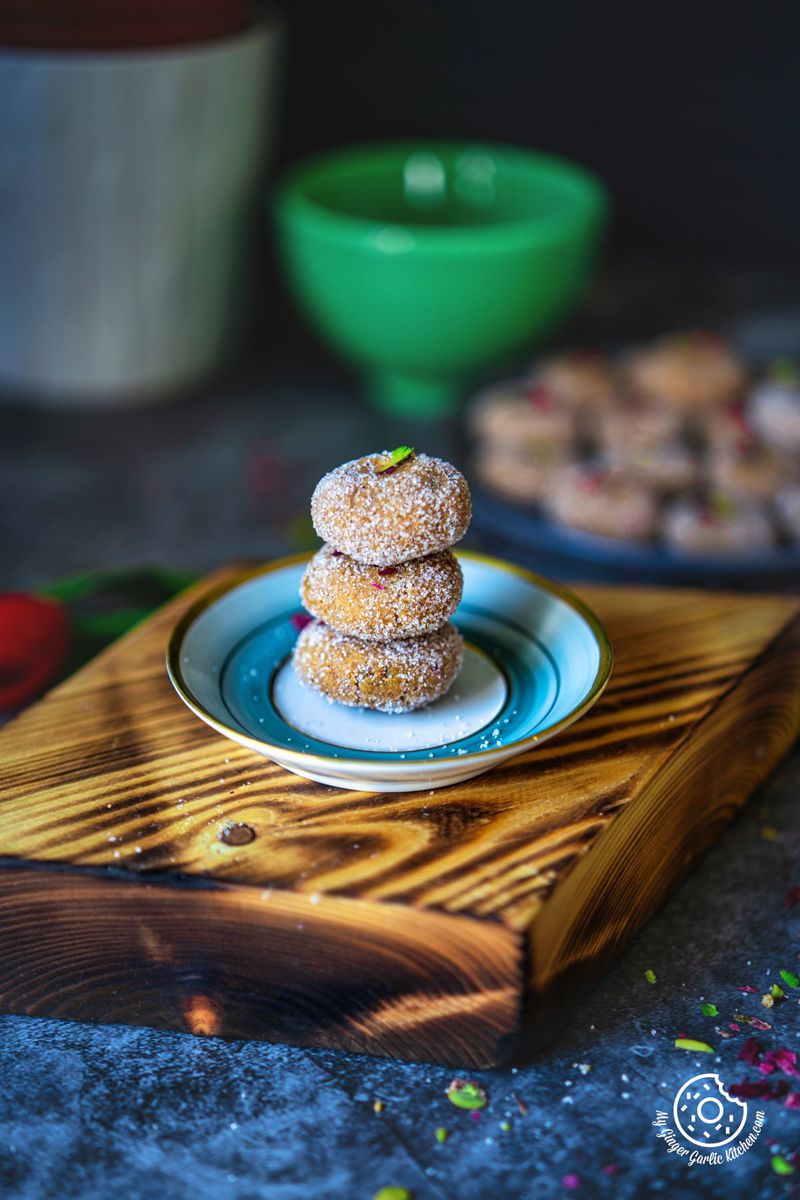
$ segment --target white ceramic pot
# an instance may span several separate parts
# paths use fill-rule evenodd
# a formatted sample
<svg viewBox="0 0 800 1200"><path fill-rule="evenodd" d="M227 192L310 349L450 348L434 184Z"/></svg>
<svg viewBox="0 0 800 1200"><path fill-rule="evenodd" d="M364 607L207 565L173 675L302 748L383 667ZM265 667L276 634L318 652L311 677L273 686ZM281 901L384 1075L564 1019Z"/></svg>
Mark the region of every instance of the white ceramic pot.
<svg viewBox="0 0 800 1200"><path fill-rule="evenodd" d="M0 390L6 395L62 404L112 404L145 402L182 388L207 373L224 355L235 317L252 222L259 200L274 99L270 85L276 72L279 30L261 25L241 36L188 48L122 54L10 52L0 54L0 360Z"/></svg>

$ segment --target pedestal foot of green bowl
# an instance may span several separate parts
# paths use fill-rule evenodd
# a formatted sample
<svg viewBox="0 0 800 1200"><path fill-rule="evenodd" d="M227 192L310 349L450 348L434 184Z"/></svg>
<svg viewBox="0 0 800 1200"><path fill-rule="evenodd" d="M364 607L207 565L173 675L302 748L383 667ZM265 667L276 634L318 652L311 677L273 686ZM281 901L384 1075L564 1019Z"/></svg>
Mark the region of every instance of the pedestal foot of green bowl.
<svg viewBox="0 0 800 1200"><path fill-rule="evenodd" d="M456 411L465 391L463 380L438 377L433 378L395 373L380 373L369 378L368 397L373 406L391 415L421 419L435 419L450 415Z"/></svg>

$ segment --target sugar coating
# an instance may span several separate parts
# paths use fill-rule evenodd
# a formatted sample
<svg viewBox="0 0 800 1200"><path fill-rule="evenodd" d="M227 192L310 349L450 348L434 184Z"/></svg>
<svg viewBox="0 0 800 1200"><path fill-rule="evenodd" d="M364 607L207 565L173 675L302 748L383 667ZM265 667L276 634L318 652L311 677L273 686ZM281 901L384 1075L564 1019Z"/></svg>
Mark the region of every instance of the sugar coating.
<svg viewBox="0 0 800 1200"><path fill-rule="evenodd" d="M651 487L661 495L668 495L683 491L697 483L700 477L700 463L690 447L681 438L658 443L632 445L626 449L607 453L608 461L612 466L628 472L633 479Z"/></svg>
<svg viewBox="0 0 800 1200"><path fill-rule="evenodd" d="M431 632L445 624L460 602L463 583L460 566L451 551L444 551L389 567L378 567L359 562L327 545L316 553L307 566L300 588L301 600L310 613L341 633L369 640L387 640L410 637Z"/></svg>
<svg viewBox="0 0 800 1200"><path fill-rule="evenodd" d="M602 352L588 351L578 351L554 356L539 364L533 378L574 411L590 410L594 412L614 402L617 388L614 366L609 356Z"/></svg>
<svg viewBox="0 0 800 1200"><path fill-rule="evenodd" d="M699 421L695 421L696 430L706 448L712 452L729 450L738 453L759 440L749 413L738 403L732 403L701 413Z"/></svg>
<svg viewBox="0 0 800 1200"><path fill-rule="evenodd" d="M468 486L462 474L449 463L423 453L415 454L392 470L380 472L390 461L389 451L384 451L351 461L331 471L320 480L312 496L311 509L312 521L319 536L338 550L362 562L379 566L394 565L448 548L464 536L471 518L471 500Z"/></svg>
<svg viewBox="0 0 800 1200"><path fill-rule="evenodd" d="M628 385L639 395L670 403L686 411L717 406L733 401L744 385L746 376L745 368L732 349L713 336L700 333L671 334L652 345L628 355L622 366Z"/></svg>
<svg viewBox="0 0 800 1200"><path fill-rule="evenodd" d="M647 401L628 398L600 414L597 423L597 434L600 445L609 453L616 454L651 449L657 450L663 443L680 438L683 433L684 420L681 413L667 407Z"/></svg>
<svg viewBox="0 0 800 1200"><path fill-rule="evenodd" d="M339 633L319 621L313 621L300 635L295 645L294 666L301 681L331 699L350 706L368 708L391 713L407 712L430 703L446 693L460 670L463 659L463 640L454 625L448 623L438 630L420 637L379 642L369 642Z"/></svg>
<svg viewBox="0 0 800 1200"><path fill-rule="evenodd" d="M577 463L567 468L554 479L552 488L546 499L547 508L553 517L564 524L604 536L636 538L647 538L652 534L656 516L655 498L651 490L627 472L592 463Z"/></svg>
<svg viewBox="0 0 800 1200"><path fill-rule="evenodd" d="M764 439L777 446L797 451L800 447L800 388L773 380L766 380L754 389L749 398L748 411L753 426Z"/></svg>
<svg viewBox="0 0 800 1200"><path fill-rule="evenodd" d="M668 542L682 550L694 553L731 553L772 545L775 539L774 531L766 511L757 504L735 502L730 498L725 514L716 512L704 502L689 498L681 498L668 508L664 515L664 532Z"/></svg>
<svg viewBox="0 0 800 1200"><path fill-rule="evenodd" d="M784 531L793 539L800 538L800 485L795 484L781 489L774 498L774 504Z"/></svg>
<svg viewBox="0 0 800 1200"><path fill-rule="evenodd" d="M470 428L475 437L520 453L530 448L533 452L572 443L574 434L574 424L570 414L554 402L544 390L531 383L522 381L496 385L483 391L473 403L469 415ZM536 399L541 391L542 399Z"/></svg>
<svg viewBox="0 0 800 1200"><path fill-rule="evenodd" d="M783 485L793 482L798 474L796 468L790 457L764 445L752 442L741 449L724 448L711 453L708 466L709 479L716 487L738 498L769 502Z"/></svg>
<svg viewBox="0 0 800 1200"><path fill-rule="evenodd" d="M524 504L543 500L550 489L554 473L571 461L569 448L555 446L532 453L512 451L505 446L485 442L478 450L473 461L473 469L480 480L491 490L516 503Z"/></svg>

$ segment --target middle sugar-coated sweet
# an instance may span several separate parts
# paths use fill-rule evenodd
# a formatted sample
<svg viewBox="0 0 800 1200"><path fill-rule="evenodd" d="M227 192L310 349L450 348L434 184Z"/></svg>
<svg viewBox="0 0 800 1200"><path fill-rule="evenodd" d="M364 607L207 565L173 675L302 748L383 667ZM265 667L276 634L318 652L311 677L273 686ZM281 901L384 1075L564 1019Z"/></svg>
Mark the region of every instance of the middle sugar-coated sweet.
<svg viewBox="0 0 800 1200"><path fill-rule="evenodd" d="M326 545L315 554L308 565L301 584L300 599L311 614L342 633L373 641L411 637L430 632L442 626L457 608L462 595L462 574L455 556L447 551L383 568L361 563Z"/></svg>

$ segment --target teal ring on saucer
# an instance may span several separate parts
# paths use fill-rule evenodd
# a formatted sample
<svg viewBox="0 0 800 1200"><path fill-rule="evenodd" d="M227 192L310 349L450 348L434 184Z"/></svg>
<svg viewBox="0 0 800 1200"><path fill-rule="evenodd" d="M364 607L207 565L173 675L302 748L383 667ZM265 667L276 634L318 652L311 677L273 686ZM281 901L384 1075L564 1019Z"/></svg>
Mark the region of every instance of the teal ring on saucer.
<svg viewBox="0 0 800 1200"><path fill-rule="evenodd" d="M168 653L168 673L181 698L202 719L218 731L295 772L342 787L391 791L440 786L465 779L532 747L575 721L595 702L609 678L612 657L609 641L597 618L570 592L514 565L468 552L457 552L464 576L464 598L453 618L468 646L489 658L505 681L505 697L488 723L442 745L407 750L357 749L305 733L286 720L275 703L273 684L298 635L292 619L299 611L298 590L308 555L280 561L244 575L214 591L190 609L174 629ZM397 714L391 721L414 721L415 714ZM333 718L343 706L333 705Z"/></svg>

